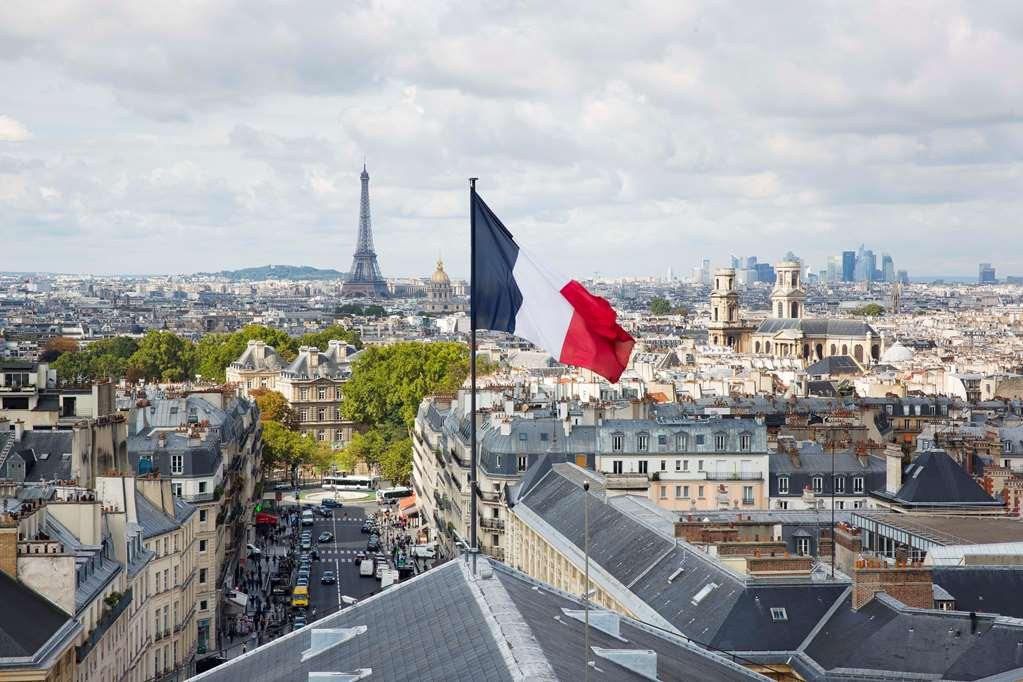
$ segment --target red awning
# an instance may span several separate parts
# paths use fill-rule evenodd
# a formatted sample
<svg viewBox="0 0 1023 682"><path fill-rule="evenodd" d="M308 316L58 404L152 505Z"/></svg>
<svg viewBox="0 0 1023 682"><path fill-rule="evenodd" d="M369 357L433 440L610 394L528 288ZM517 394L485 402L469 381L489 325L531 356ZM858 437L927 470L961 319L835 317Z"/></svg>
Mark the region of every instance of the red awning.
<svg viewBox="0 0 1023 682"><path fill-rule="evenodd" d="M255 519L255 523L258 525L276 525L278 522L278 518L274 515L267 513L261 512L256 514Z"/></svg>

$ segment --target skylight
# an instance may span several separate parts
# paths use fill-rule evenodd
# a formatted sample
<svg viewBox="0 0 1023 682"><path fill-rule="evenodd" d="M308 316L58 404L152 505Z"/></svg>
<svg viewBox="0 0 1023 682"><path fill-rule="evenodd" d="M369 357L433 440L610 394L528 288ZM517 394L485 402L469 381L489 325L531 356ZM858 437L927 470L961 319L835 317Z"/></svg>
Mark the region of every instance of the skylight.
<svg viewBox="0 0 1023 682"><path fill-rule="evenodd" d="M700 589L693 597L690 602L694 605L697 605L715 589L719 586L715 583L711 582Z"/></svg>
<svg viewBox="0 0 1023 682"><path fill-rule="evenodd" d="M785 608L777 607L772 607L770 610L771 616L773 621L778 622L787 621L787 612Z"/></svg>

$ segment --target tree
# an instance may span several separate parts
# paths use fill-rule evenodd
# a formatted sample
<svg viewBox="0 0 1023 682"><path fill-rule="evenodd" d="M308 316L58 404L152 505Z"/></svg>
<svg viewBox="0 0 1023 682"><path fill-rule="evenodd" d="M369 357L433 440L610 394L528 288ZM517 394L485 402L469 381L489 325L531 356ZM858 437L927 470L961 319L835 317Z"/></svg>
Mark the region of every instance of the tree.
<svg viewBox="0 0 1023 682"><path fill-rule="evenodd" d="M364 433L355 433L349 443L344 449L348 457L371 464L377 463L388 445L380 429L372 429Z"/></svg>
<svg viewBox="0 0 1023 682"><path fill-rule="evenodd" d="M129 360L129 365L140 370L145 379L169 382L182 381L189 379L194 375L196 366L194 345L189 341L170 332L153 330L147 333L139 343L138 348Z"/></svg>
<svg viewBox="0 0 1023 682"><path fill-rule="evenodd" d="M298 346L310 346L315 347L322 351L327 349L329 341L334 340L341 340L358 348L362 348L362 342L359 333L354 330L350 330L340 325L334 324L321 331L306 334L299 338L297 342Z"/></svg>
<svg viewBox="0 0 1023 682"><path fill-rule="evenodd" d="M52 368L56 370L58 376L62 381L75 383L82 382L88 382L94 379L91 360L87 353L79 352L62 353L52 364Z"/></svg>
<svg viewBox="0 0 1023 682"><path fill-rule="evenodd" d="M856 308L852 311L852 315L873 317L883 315L885 311L884 307L875 303L870 303Z"/></svg>
<svg viewBox="0 0 1023 682"><path fill-rule="evenodd" d="M468 373L468 348L462 344L450 342L427 343L413 342L402 342L383 347L371 347L364 350L353 364L352 379L345 385L342 409L345 418L359 423L382 426L387 424L411 428L420 403L426 394L440 392L455 392L463 383Z"/></svg>
<svg viewBox="0 0 1023 682"><path fill-rule="evenodd" d="M656 296L650 300L649 307L651 314L660 316L661 315L667 315L671 313L672 307L669 301L665 297Z"/></svg>
<svg viewBox="0 0 1023 682"><path fill-rule="evenodd" d="M249 392L254 399L260 411L260 420L265 422L270 421L278 422L286 428L293 431L297 431L299 427L299 419L297 413L290 405L283 394L277 391L260 388Z"/></svg>
<svg viewBox="0 0 1023 682"><path fill-rule="evenodd" d="M73 339L66 337L52 337L45 343L44 348L39 357L39 361L48 363L52 362L65 353L74 353L79 351L79 343Z"/></svg>
<svg viewBox="0 0 1023 682"><path fill-rule="evenodd" d="M278 422L274 421L269 421L264 424L262 438L264 463L270 467L283 467L288 470L290 478L294 481L299 467L314 462L317 450L317 443L313 439L288 429Z"/></svg>
<svg viewBox="0 0 1023 682"><path fill-rule="evenodd" d="M138 349L138 343L130 337L121 336L94 341L83 349L76 352L64 352L52 364L62 381L93 381L101 379L119 379L129 374L129 359Z"/></svg>
<svg viewBox="0 0 1023 682"><path fill-rule="evenodd" d="M412 440L408 436L390 444L383 452L380 458L380 469L382 477L397 485L407 484L411 477L412 471Z"/></svg>

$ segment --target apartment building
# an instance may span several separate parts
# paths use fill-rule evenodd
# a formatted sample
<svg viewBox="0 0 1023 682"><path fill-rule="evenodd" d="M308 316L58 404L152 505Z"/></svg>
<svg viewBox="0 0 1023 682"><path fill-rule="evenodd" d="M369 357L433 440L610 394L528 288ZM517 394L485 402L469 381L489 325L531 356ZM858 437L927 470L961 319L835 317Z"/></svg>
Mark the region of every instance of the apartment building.
<svg viewBox="0 0 1023 682"><path fill-rule="evenodd" d="M767 430L763 419L726 419L714 417L699 419L658 417L651 419L604 419L596 429L596 470L608 477L607 488L613 492L628 492L645 495L659 506L680 511L728 509L766 509L768 501L767 485L769 477Z"/></svg>
<svg viewBox="0 0 1023 682"><path fill-rule="evenodd" d="M5 418L11 423L22 421L26 430L68 428L81 419L94 419L114 412L113 385L107 382L84 385L58 384L56 373L48 364L9 359L0 361L0 417Z"/></svg>
<svg viewBox="0 0 1023 682"><path fill-rule="evenodd" d="M262 389L277 390L276 383L282 369L288 364L280 355L273 346L269 346L263 340L248 340L246 349L239 357L226 368L226 382L237 384L244 395L248 396L251 389Z"/></svg>

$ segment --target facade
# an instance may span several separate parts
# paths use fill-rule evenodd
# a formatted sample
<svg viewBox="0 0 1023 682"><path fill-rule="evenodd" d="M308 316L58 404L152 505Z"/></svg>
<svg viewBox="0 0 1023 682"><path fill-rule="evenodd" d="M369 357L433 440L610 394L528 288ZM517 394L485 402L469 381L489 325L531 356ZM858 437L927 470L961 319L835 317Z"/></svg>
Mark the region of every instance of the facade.
<svg viewBox="0 0 1023 682"><path fill-rule="evenodd" d="M596 429L596 470L608 478L607 489L627 489L646 495L658 506L681 511L729 509L766 509L768 502L769 455L767 429L762 420L712 418L703 420L658 418L654 419L604 420Z"/></svg>
<svg viewBox="0 0 1023 682"><path fill-rule="evenodd" d="M881 335L869 325L861 321L820 318L805 319L805 293L801 281L801 264L797 261L785 261L775 266L776 280L770 297L772 317L761 322L755 327L739 319L734 273L731 269L719 270L715 278L715 287L711 294L711 319L708 328L711 345L731 348L739 352L780 357L792 357L812 361L838 355L850 355L860 363L877 362L884 350Z"/></svg>
<svg viewBox="0 0 1023 682"><path fill-rule="evenodd" d="M301 347L295 360L282 370L277 380L277 389L298 414L300 431L318 441L331 443L336 447L342 447L351 440L354 424L342 418L343 385L351 376L350 364L358 351L343 341L330 340L326 352L320 352L316 347Z"/></svg>
<svg viewBox="0 0 1023 682"><path fill-rule="evenodd" d="M12 424L21 420L26 430L69 428L82 419L93 419L114 413L113 385L108 382L102 382L89 385L58 385L56 371L49 368L48 363L39 363L22 360L1 360L0 365L0 416Z"/></svg>
<svg viewBox="0 0 1023 682"><path fill-rule="evenodd" d="M369 197L369 175L364 165L361 175L361 193L359 231L356 250L354 254L351 268L341 290L341 295L347 297L385 297L388 291L386 282L382 276L373 244Z"/></svg>
<svg viewBox="0 0 1023 682"><path fill-rule="evenodd" d="M249 340L246 349L243 354L226 368L226 382L238 385L244 395L248 396L250 390L258 388L273 390L277 390L276 383L281 371L287 364L274 347L267 345L263 340Z"/></svg>
<svg viewBox="0 0 1023 682"><path fill-rule="evenodd" d="M770 457L770 510L808 510L831 509L833 505L836 510L869 509L877 507L869 493L884 488L886 479L886 459L867 454L847 451L834 453L826 452L816 443L802 443L792 449L778 452Z"/></svg>

